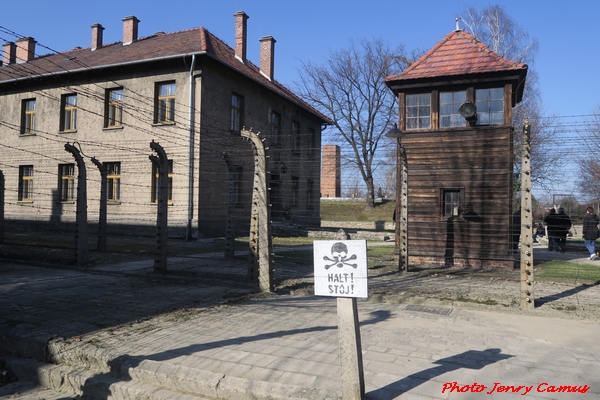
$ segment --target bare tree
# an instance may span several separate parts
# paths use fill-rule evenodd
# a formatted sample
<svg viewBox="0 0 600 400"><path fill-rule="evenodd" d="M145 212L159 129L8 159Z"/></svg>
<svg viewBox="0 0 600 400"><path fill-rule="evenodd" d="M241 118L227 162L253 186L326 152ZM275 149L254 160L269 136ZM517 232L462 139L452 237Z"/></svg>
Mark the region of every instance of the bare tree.
<svg viewBox="0 0 600 400"><path fill-rule="evenodd" d="M581 150L577 161L580 173L578 183L579 190L592 201L596 201L600 200L600 107L599 105L588 121L584 125L583 129L578 130L578 134L582 140Z"/></svg>
<svg viewBox="0 0 600 400"><path fill-rule="evenodd" d="M555 127L556 116L545 116L539 89L537 74L532 68L538 48L538 43L535 38L531 39L526 31L515 23L500 5L493 5L482 9L479 13L474 7L469 8L461 19L472 35L502 57L510 61L528 64L529 68L522 101L513 109L513 123L515 127L514 165L515 173L520 174L521 158L522 128L524 119L529 119L531 126L531 156L532 183L544 188L560 179L561 174L557 172L567 163L556 145L558 138Z"/></svg>
<svg viewBox="0 0 600 400"><path fill-rule="evenodd" d="M337 51L332 51L321 67L308 62L302 63L299 73L300 81L296 83L298 94L332 119L335 131L334 135L338 135L350 146L351 154L345 161L359 171L366 188L366 207L374 207L375 188L374 177L377 168L376 155L382 137L390 128L397 115L397 106L395 98L384 82L385 77L402 71L409 63L402 46L392 49L382 39L366 40L350 40L350 47Z"/></svg>

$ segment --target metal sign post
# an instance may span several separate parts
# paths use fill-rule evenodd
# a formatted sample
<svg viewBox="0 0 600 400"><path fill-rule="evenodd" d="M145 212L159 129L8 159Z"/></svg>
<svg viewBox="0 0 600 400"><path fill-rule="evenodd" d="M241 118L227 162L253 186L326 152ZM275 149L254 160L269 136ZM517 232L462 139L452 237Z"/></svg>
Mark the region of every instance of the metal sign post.
<svg viewBox="0 0 600 400"><path fill-rule="evenodd" d="M360 332L357 304L357 298L368 298L367 263L366 240L348 240L346 241L314 241L314 279L315 295L332 296L337 298L337 313L339 346L342 377L342 399L347 400L361 400L365 393L365 389Z"/></svg>

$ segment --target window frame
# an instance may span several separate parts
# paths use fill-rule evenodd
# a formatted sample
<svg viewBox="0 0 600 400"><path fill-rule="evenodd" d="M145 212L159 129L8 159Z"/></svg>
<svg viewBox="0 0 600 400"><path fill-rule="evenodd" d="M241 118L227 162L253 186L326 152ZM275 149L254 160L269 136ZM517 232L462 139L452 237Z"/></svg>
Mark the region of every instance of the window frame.
<svg viewBox="0 0 600 400"><path fill-rule="evenodd" d="M152 183L151 202L157 204L158 202L158 187L159 173L157 165L152 161ZM168 180L168 204L172 204L173 200L172 195L173 197L173 160L169 158L168 163L169 167Z"/></svg>
<svg viewBox="0 0 600 400"><path fill-rule="evenodd" d="M33 165L20 165L19 168L18 201L21 202L33 202L33 196L34 174L34 169Z"/></svg>
<svg viewBox="0 0 600 400"><path fill-rule="evenodd" d="M106 191L106 198L108 203L120 203L121 201L120 193L121 179L121 162L104 162L103 164L106 171L106 182L107 186Z"/></svg>
<svg viewBox="0 0 600 400"><path fill-rule="evenodd" d="M301 153L301 141L300 143L301 135L301 127L299 122L294 120L292 120L291 127L291 150L293 154L298 155Z"/></svg>
<svg viewBox="0 0 600 400"><path fill-rule="evenodd" d="M281 114L275 111L271 111L270 116L271 139L273 145L281 146L282 142L281 137Z"/></svg>
<svg viewBox="0 0 600 400"><path fill-rule="evenodd" d="M160 82L156 84L155 103L155 123L163 125L175 124L175 113L176 91L176 81L168 81L166 82ZM163 89L166 89L166 93L163 93Z"/></svg>
<svg viewBox="0 0 600 400"><path fill-rule="evenodd" d="M63 132L77 132L77 121L78 97L76 93L69 93L61 96L61 108L60 131Z"/></svg>
<svg viewBox="0 0 600 400"><path fill-rule="evenodd" d="M315 152L316 142L316 130L313 128L309 127L308 130L308 137L307 152L307 156L311 158L314 158L316 151Z"/></svg>
<svg viewBox="0 0 600 400"><path fill-rule="evenodd" d="M476 124L481 126L504 125L505 121L504 114L505 116L505 108L504 87L484 87L484 88L475 88L475 103L477 110L477 119ZM494 104L499 104L500 102L503 108L500 110L495 110ZM497 92L499 97L492 97L492 91ZM488 93L485 99L481 97L486 90ZM496 122L493 116L501 116ZM486 119L481 117L486 116ZM483 118L486 121L482 121Z"/></svg>
<svg viewBox="0 0 600 400"><path fill-rule="evenodd" d="M439 129L452 128L462 128L467 126L467 121L458 111L461 105L467 101L467 90L462 90L458 91L449 91L439 92L439 104L438 109ZM443 102L444 95L451 95L450 102ZM450 123L448 125L444 125L444 119L449 119ZM450 108L450 112L444 112L444 106ZM456 98L459 93L460 95L458 101Z"/></svg>
<svg viewBox="0 0 600 400"><path fill-rule="evenodd" d="M299 177L295 176L291 176L291 206L296 209L299 205L299 199L300 183Z"/></svg>
<svg viewBox="0 0 600 400"><path fill-rule="evenodd" d="M21 135L36 135L36 128L37 118L36 114L37 110L37 102L35 98L30 98L22 100L22 113L21 132L20 130ZM33 103L33 109L28 108Z"/></svg>
<svg viewBox="0 0 600 400"><path fill-rule="evenodd" d="M424 130L432 129L432 92L422 93L406 94L405 103L405 127L407 131ZM411 98L417 99L416 104L412 105L409 105ZM409 116L411 108L416 111L416 116ZM415 126L411 127L411 120L416 122ZM421 121L427 119L427 125L421 123ZM424 110L428 110L427 114L421 114ZM426 99L428 100L428 102L420 103Z"/></svg>
<svg viewBox="0 0 600 400"><path fill-rule="evenodd" d="M243 206L241 197L242 197L243 170L242 166L235 165L230 168L229 175L229 180L230 184L229 191L229 202L239 209Z"/></svg>
<svg viewBox="0 0 600 400"><path fill-rule="evenodd" d="M65 164L59 164L59 190L60 202L72 202L76 200L75 185L75 164L71 163Z"/></svg>
<svg viewBox="0 0 600 400"><path fill-rule="evenodd" d="M122 87L118 88L106 89L105 106L105 121L104 128L121 128L123 125L124 94L124 89ZM112 94L118 94L116 93L120 94L120 98L114 99Z"/></svg>
<svg viewBox="0 0 600 400"><path fill-rule="evenodd" d="M314 179L307 179L307 189L306 206L307 210L312 210L315 208L314 205L315 198L314 193L314 187L315 187L314 183Z"/></svg>
<svg viewBox="0 0 600 400"><path fill-rule="evenodd" d="M457 188L440 188L440 220L458 219L463 218L464 198L464 188ZM456 211L451 213L447 213L449 206ZM449 195L453 195L451 199L446 198Z"/></svg>
<svg viewBox="0 0 600 400"><path fill-rule="evenodd" d="M231 104L230 127L230 131L236 133L240 133L243 126L244 120L244 97L234 92L231 97Z"/></svg>

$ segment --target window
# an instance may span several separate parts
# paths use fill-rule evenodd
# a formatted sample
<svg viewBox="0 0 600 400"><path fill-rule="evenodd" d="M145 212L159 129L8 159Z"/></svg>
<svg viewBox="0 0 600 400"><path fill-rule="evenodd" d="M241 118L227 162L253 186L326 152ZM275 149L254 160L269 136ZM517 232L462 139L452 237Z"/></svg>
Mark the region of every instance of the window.
<svg viewBox="0 0 600 400"><path fill-rule="evenodd" d="M238 166L232 166L232 167L229 173L230 184L229 201L236 206L239 207L242 205L241 200L242 178L242 167Z"/></svg>
<svg viewBox="0 0 600 400"><path fill-rule="evenodd" d="M234 93L231 100L231 116L230 131L239 133L243 125L243 97Z"/></svg>
<svg viewBox="0 0 600 400"><path fill-rule="evenodd" d="M499 125L504 124L504 92L503 88L492 88L490 89L476 89L477 124L479 125Z"/></svg>
<svg viewBox="0 0 600 400"><path fill-rule="evenodd" d="M60 130L65 132L72 131L76 131L77 113L77 94L71 94L67 95L62 95L62 105L61 107L62 111L61 128Z"/></svg>
<svg viewBox="0 0 600 400"><path fill-rule="evenodd" d="M300 125L297 121L292 121L291 130L291 139L292 143L291 144L292 152L297 153L301 152L300 151Z"/></svg>
<svg viewBox="0 0 600 400"><path fill-rule="evenodd" d="M417 129L430 129L431 125L431 95L428 93L424 94L406 95L406 130Z"/></svg>
<svg viewBox="0 0 600 400"><path fill-rule="evenodd" d="M158 201L159 177L159 172L157 167L155 163L152 163L153 167L152 168L152 174L153 178L152 183L152 197L151 201L155 203L159 202ZM172 197L173 187L172 183L173 173L173 161L168 159L168 169L169 167L168 176L168 193L167 197L169 203L172 203Z"/></svg>
<svg viewBox="0 0 600 400"><path fill-rule="evenodd" d="M313 209L314 207L314 182L312 179L308 179L307 182L307 196L306 200L307 204L307 209Z"/></svg>
<svg viewBox="0 0 600 400"><path fill-rule="evenodd" d="M23 100L22 107L22 117L21 134L34 134L36 127L36 100L34 99Z"/></svg>
<svg viewBox="0 0 600 400"><path fill-rule="evenodd" d="M27 165L25 166L19 166L19 184L18 201L33 201L33 173L34 173L32 165Z"/></svg>
<svg viewBox="0 0 600 400"><path fill-rule="evenodd" d="M440 128L453 127L464 127L466 123L465 118L461 116L458 110L461 105L466 101L466 91L459 91L457 92L444 92L440 93L440 108L439 112L440 116L439 123Z"/></svg>
<svg viewBox="0 0 600 400"><path fill-rule="evenodd" d="M280 145L281 143L281 116L279 113L275 112L271 112L271 119L270 123L271 129L271 139L273 144Z"/></svg>
<svg viewBox="0 0 600 400"><path fill-rule="evenodd" d="M175 83L173 82L171 83L164 83L158 84L157 89L157 111L156 122L164 124L167 123L175 123Z"/></svg>
<svg viewBox="0 0 600 400"><path fill-rule="evenodd" d="M315 153L316 140L315 131L313 128L309 128L308 131L308 136L307 153L308 157L314 157Z"/></svg>
<svg viewBox="0 0 600 400"><path fill-rule="evenodd" d="M122 125L123 109L123 89L112 89L107 91L106 102L107 100L107 109L105 121L105 127L119 127Z"/></svg>
<svg viewBox="0 0 600 400"><path fill-rule="evenodd" d="M462 189L442 189L442 218L448 218L457 217L461 215L462 200Z"/></svg>
<svg viewBox="0 0 600 400"><path fill-rule="evenodd" d="M116 202L120 201L120 162L106 162L104 164L107 174L107 202Z"/></svg>
<svg viewBox="0 0 600 400"><path fill-rule="evenodd" d="M299 178L297 177L292 177L292 185L291 189L292 205L293 207L297 207L299 202Z"/></svg>
<svg viewBox="0 0 600 400"><path fill-rule="evenodd" d="M59 185L60 201L75 201L75 174L74 170L75 168L74 164L59 164Z"/></svg>

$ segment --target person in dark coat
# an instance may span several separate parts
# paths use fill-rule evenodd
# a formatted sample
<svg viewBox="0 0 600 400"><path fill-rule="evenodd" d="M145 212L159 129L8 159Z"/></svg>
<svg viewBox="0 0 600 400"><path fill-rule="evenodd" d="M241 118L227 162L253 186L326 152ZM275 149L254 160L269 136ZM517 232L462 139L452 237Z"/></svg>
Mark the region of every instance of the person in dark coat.
<svg viewBox="0 0 600 400"><path fill-rule="evenodd" d="M564 253L566 250L566 238L569 231L571 227L572 223L569 216L564 212L564 208L560 207L557 214L555 218L556 232L557 246L561 253Z"/></svg>
<svg viewBox="0 0 600 400"><path fill-rule="evenodd" d="M548 251L553 251L556 245L556 210L553 208L549 210L549 212L544 218L543 220L547 227Z"/></svg>
<svg viewBox="0 0 600 400"><path fill-rule="evenodd" d="M538 243L537 239L541 237L545 236L545 230L542 224L540 223L538 223L537 227L533 235L533 243Z"/></svg>
<svg viewBox="0 0 600 400"><path fill-rule="evenodd" d="M588 206L586 210L586 214L583 220L583 228L582 233L586 248L587 248L590 254L589 259L594 260L598 258L596 254L595 246L595 242L599 237L598 224L600 223L600 219L593 211L593 207Z"/></svg>

